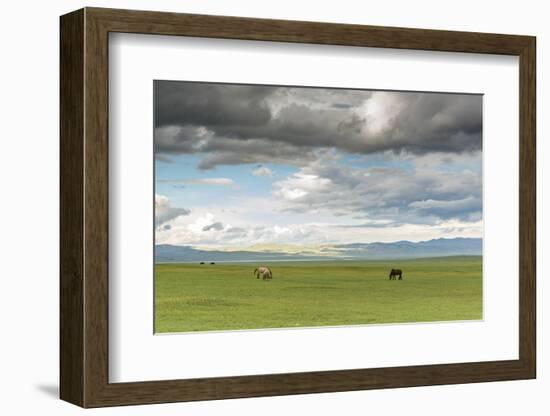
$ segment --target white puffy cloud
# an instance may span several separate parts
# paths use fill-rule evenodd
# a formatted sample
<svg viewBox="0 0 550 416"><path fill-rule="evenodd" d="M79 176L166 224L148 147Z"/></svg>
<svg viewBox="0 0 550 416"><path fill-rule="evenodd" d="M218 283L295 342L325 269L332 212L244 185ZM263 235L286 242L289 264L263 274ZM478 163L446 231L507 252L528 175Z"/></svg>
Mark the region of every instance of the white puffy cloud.
<svg viewBox="0 0 550 416"><path fill-rule="evenodd" d="M168 198L162 195L155 194L155 222L158 227L163 224L180 216L185 216L190 214L190 210L182 208L172 207L170 202Z"/></svg>
<svg viewBox="0 0 550 416"><path fill-rule="evenodd" d="M263 177L272 177L274 174L274 172L270 169L268 167L261 165L259 165L256 169L252 171L252 174L256 176Z"/></svg>
<svg viewBox="0 0 550 416"><path fill-rule="evenodd" d="M297 200L311 194L321 193L330 189L332 184L332 179L320 177L318 174L306 173L306 170L302 169L301 171L292 175L284 180L274 183L275 190L273 194L286 200L292 201Z"/></svg>
<svg viewBox="0 0 550 416"><path fill-rule="evenodd" d="M192 215L178 217L171 222L169 228L159 227L156 232L156 244L165 244L222 247L228 246L239 247L248 247L256 245L277 244L301 244L327 241L327 233L323 230L324 226L320 224L286 224L266 223L260 219L252 222L242 218L247 214L239 213L232 213L226 209L214 208L203 211L194 211Z"/></svg>

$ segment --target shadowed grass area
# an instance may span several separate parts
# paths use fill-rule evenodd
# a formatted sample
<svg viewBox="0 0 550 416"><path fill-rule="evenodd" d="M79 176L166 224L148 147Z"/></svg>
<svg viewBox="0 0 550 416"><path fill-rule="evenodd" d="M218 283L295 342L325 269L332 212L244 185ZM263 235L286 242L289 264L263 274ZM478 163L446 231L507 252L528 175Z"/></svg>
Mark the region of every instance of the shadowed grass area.
<svg viewBox="0 0 550 416"><path fill-rule="evenodd" d="M155 274L155 331L160 333L197 331L346 325L380 323L419 322L461 320L476 320L482 318L482 257L466 256L416 260L376 261L286 262L267 264L273 270L273 280L264 281L253 276L253 271L257 264L249 263L185 264L157 264ZM388 274L391 267L403 269L403 280L388 281Z"/></svg>

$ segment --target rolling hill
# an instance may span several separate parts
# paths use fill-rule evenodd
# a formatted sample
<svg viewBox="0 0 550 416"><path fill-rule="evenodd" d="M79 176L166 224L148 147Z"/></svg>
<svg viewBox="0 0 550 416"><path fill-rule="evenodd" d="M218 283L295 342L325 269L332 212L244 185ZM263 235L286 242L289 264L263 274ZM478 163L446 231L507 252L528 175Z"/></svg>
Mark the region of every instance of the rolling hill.
<svg viewBox="0 0 550 416"><path fill-rule="evenodd" d="M162 244L155 246L155 259L156 263L175 262L228 262L259 261L296 261L319 260L370 260L423 258L466 255L482 255L482 238L455 238L449 239L441 238L420 242L400 241L388 243L358 243L321 246L314 251L307 248L301 251L295 248L291 252L279 251L275 248L262 251L254 250L225 251L207 250L184 246Z"/></svg>

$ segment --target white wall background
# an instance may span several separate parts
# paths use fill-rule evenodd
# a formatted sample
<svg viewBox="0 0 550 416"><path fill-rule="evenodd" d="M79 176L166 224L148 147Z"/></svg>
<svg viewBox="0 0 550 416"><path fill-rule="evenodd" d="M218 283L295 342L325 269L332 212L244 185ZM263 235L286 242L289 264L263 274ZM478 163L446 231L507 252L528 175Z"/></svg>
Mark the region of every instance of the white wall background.
<svg viewBox="0 0 550 416"><path fill-rule="evenodd" d="M85 411L58 400L58 85L58 16L83 6L96 6L288 19L461 30L536 35L538 39L538 196L539 227L538 234L539 376L537 380L298 396L87 410L86 414L119 415L229 415L332 414L439 415L488 414L511 415L520 414L545 415L550 407L550 360L546 359L548 331L543 331L546 315L545 301L550 299L549 286L544 283L543 244L550 236L550 227L541 214L550 204L548 193L543 187L550 174L544 163L550 162L550 146L544 142L545 103L550 99L550 86L546 74L550 69L547 59L550 55L550 30L545 2L531 0L515 1L412 1L359 2L351 0L299 2L295 0L282 0L267 2L240 0L217 1L213 0L160 0L82 1L54 0L46 2L20 0L3 4L0 20L2 52L0 70L0 118L1 122L0 183L3 197L0 206L0 321L2 330L0 348L0 411L4 414L41 414L74 415Z"/></svg>

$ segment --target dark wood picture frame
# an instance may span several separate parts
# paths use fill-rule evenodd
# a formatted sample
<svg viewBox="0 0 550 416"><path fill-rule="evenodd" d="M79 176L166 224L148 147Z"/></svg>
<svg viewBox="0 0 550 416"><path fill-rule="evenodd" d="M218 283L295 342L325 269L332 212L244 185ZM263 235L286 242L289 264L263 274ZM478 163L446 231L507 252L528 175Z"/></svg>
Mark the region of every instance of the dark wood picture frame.
<svg viewBox="0 0 550 416"><path fill-rule="evenodd" d="M444 31L338 24L92 8L86 8L62 16L60 20L60 110L61 160L60 173L60 394L62 399L83 407L91 407L344 391L386 388L527 379L536 378L536 275L536 169L535 128L536 92L535 87L536 39L529 36ZM109 383L108 375L108 34L115 32L355 46L510 55L519 56L519 138L520 169L519 202L519 359L513 360L280 374L122 383Z"/></svg>

